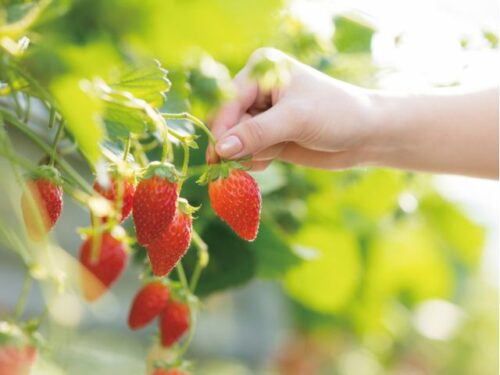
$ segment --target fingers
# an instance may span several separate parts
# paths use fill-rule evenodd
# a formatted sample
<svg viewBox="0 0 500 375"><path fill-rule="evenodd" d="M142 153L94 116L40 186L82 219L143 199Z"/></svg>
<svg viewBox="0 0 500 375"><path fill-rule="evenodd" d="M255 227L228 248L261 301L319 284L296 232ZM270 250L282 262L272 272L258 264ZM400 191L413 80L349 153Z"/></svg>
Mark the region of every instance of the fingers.
<svg viewBox="0 0 500 375"><path fill-rule="evenodd" d="M235 126L222 135L216 145L216 151L220 157L234 159L255 154L270 147L286 141L293 141L297 134L298 130L289 115L289 111L285 110L278 104L270 109Z"/></svg>

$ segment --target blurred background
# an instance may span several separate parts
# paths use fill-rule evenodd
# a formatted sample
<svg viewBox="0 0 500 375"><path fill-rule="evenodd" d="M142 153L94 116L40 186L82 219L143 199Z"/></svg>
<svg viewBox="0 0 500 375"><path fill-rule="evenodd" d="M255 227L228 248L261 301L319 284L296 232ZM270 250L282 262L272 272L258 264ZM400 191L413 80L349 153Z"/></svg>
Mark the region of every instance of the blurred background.
<svg viewBox="0 0 500 375"><path fill-rule="evenodd" d="M499 182L375 169L330 172L311 170L275 163L267 171L255 174L263 193L263 221L258 239L252 244L242 243L209 212L206 191L190 181L186 186L189 201L202 206L196 225L210 247L211 263L202 276L197 292L203 303L194 340L188 355L198 375L282 374L287 375L332 374L362 375L383 374L498 374L498 320ZM31 31L34 48L24 62L37 79L58 95L58 78L104 76L123 61L139 63L154 57L168 70L172 85L164 109L171 111L188 110L203 119L231 94L230 80L256 47L275 46L332 76L366 87L411 92L454 86L479 87L498 82L498 45L499 3L493 0L435 0L413 1L387 0L314 1L166 0L69 0L52 2ZM41 313L49 301L49 320L41 329L49 345L36 364L33 374L143 374L155 327L133 334L126 325L129 304L137 288L143 249L138 249L126 272L107 297L92 306L85 304L74 289L56 293L48 286L46 269L63 265L70 277L75 268L72 261L82 241L75 228L89 225L89 215L68 198L54 234L56 260L39 273L40 284L30 293L25 318ZM0 239L0 316L15 306L26 270L18 256L10 250L5 231ZM18 205L20 194L15 175L6 160L0 158L0 221L12 236L26 243ZM7 129L17 149L34 161L44 156L16 131ZM50 139L54 135L42 127L47 117L43 107L34 103L32 128ZM85 116L86 108L71 91L64 93L67 107ZM93 177L80 156L69 160L89 182ZM183 261L189 273L195 256L191 250ZM203 151L194 155L195 164L203 164ZM4 19L0 0L0 26ZM114 129L107 129L112 142ZM94 132L90 121L86 132Z"/></svg>

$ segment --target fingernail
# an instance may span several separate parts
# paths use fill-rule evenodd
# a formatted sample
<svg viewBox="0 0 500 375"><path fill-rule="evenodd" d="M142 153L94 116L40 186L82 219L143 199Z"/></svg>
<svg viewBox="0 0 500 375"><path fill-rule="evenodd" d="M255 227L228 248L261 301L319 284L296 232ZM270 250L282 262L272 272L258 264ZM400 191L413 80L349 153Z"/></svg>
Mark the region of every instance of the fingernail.
<svg viewBox="0 0 500 375"><path fill-rule="evenodd" d="M219 155L223 157L229 157L241 151L243 146L240 140L237 136L231 135L216 143L216 150Z"/></svg>

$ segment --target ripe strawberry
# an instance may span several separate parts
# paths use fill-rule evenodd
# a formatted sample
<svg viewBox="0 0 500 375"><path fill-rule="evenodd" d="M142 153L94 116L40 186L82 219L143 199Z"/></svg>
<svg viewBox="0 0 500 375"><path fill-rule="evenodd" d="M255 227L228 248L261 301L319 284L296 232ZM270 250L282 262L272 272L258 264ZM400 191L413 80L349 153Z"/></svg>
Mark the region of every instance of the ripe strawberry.
<svg viewBox="0 0 500 375"><path fill-rule="evenodd" d="M61 186L61 178L59 173L55 168L48 166L41 166L35 173L26 184L26 188L21 197L21 206L24 220L28 234L33 240L40 240L53 228L61 213L63 205L63 192Z"/></svg>
<svg viewBox="0 0 500 375"><path fill-rule="evenodd" d="M126 177L117 178L116 176L110 176L110 183L108 187L104 187L99 184L97 180L94 182L93 186L94 190L113 203L116 210L121 206L121 214L118 221L122 222L128 218L132 210L133 199L135 191L134 178ZM118 201L121 196L121 203ZM121 187L118 185L121 184Z"/></svg>
<svg viewBox="0 0 500 375"><path fill-rule="evenodd" d="M124 243L115 238L109 233L106 232L101 235L100 239L92 236L88 237L82 245L80 249L80 261L83 267L81 269L81 279L84 296L90 302L94 301L107 291L110 287L118 278L126 266L127 260ZM96 245L93 241L97 241ZM92 251L95 250L95 255Z"/></svg>
<svg viewBox="0 0 500 375"><path fill-rule="evenodd" d="M152 375L187 375L187 373L178 369L167 369L157 368L153 373Z"/></svg>
<svg viewBox="0 0 500 375"><path fill-rule="evenodd" d="M129 314L128 323L129 327L134 330L141 328L151 322L154 318L160 314L166 305L169 297L169 289L160 282L151 282L145 286L136 294Z"/></svg>
<svg viewBox="0 0 500 375"><path fill-rule="evenodd" d="M261 206L261 197L259 188L256 182L251 175L246 172L239 169L230 169L227 175L222 174L216 179L208 182L208 189L211 205L216 214L223 220L242 238L248 241L252 241L256 238L259 226Z"/></svg>
<svg viewBox="0 0 500 375"><path fill-rule="evenodd" d="M133 215L136 231L137 241L142 245L146 246L153 242L171 222L174 217L178 195L177 188L177 173L172 165L153 162L147 169L143 179L139 183L137 187L133 202Z"/></svg>
<svg viewBox="0 0 500 375"><path fill-rule="evenodd" d="M160 330L161 342L164 347L168 347L179 341L189 328L189 307L185 304L174 301L169 301L166 306L161 315L160 322Z"/></svg>
<svg viewBox="0 0 500 375"><path fill-rule="evenodd" d="M28 375L35 360L37 352L34 347L28 345L19 347L13 346L4 346L0 347L0 375Z"/></svg>
<svg viewBox="0 0 500 375"><path fill-rule="evenodd" d="M0 375L28 375L36 358L37 354L37 349L33 346L32 337L27 334L24 330L13 324L5 321L0 321Z"/></svg>
<svg viewBox="0 0 500 375"><path fill-rule="evenodd" d="M154 275L159 276L165 276L174 268L177 263L184 255L189 247L191 237L192 225L192 218L190 213L183 212L178 208L173 220L164 230L158 238L147 247L147 251L150 261L152 269Z"/></svg>

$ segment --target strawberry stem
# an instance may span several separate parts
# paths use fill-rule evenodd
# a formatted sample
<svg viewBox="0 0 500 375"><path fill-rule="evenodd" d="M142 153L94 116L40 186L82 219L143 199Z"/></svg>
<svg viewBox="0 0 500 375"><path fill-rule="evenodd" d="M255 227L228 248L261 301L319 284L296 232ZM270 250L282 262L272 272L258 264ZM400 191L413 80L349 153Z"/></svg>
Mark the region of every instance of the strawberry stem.
<svg viewBox="0 0 500 375"><path fill-rule="evenodd" d="M126 161L129 153L130 152L131 142L131 135L129 134L125 142L124 146L123 161Z"/></svg>
<svg viewBox="0 0 500 375"><path fill-rule="evenodd" d="M31 140L41 149L45 152L50 155L52 151L51 147L41 140L39 136L30 129L23 124L13 115L8 111L0 108L0 114L6 119L9 124L13 126L17 129L22 132ZM92 193L93 189L64 159L60 158L56 155L54 155L54 158L60 168L66 173L70 176L71 180L77 184L85 191L90 194Z"/></svg>
<svg viewBox="0 0 500 375"><path fill-rule="evenodd" d="M202 239L194 229L192 232L192 238L193 244L197 247L198 251L198 261L192 275L190 283L190 290L193 294L195 292L197 284L201 275L202 270L207 266L209 259L208 247L206 243Z"/></svg>
<svg viewBox="0 0 500 375"><path fill-rule="evenodd" d="M52 144L52 151L50 155L50 160L49 165L54 167L55 157L57 153L57 146L63 134L64 122L62 118L59 123L57 131Z"/></svg>
<svg viewBox="0 0 500 375"><path fill-rule="evenodd" d="M27 298L31 289L32 283L32 279L29 271L27 271L24 279L23 284L19 298L16 304L13 316L13 320L16 321L21 318L22 315L24 311L26 304Z"/></svg>
<svg viewBox="0 0 500 375"><path fill-rule="evenodd" d="M164 119L181 120L186 120L190 122L194 125L201 129L207 136L209 140L212 144L216 144L216 140L212 133L209 129L201 120L187 112L180 113L161 113Z"/></svg>
<svg viewBox="0 0 500 375"><path fill-rule="evenodd" d="M183 287L184 288L187 290L189 289L186 275L181 261L179 261L176 266L176 269L180 280Z"/></svg>

